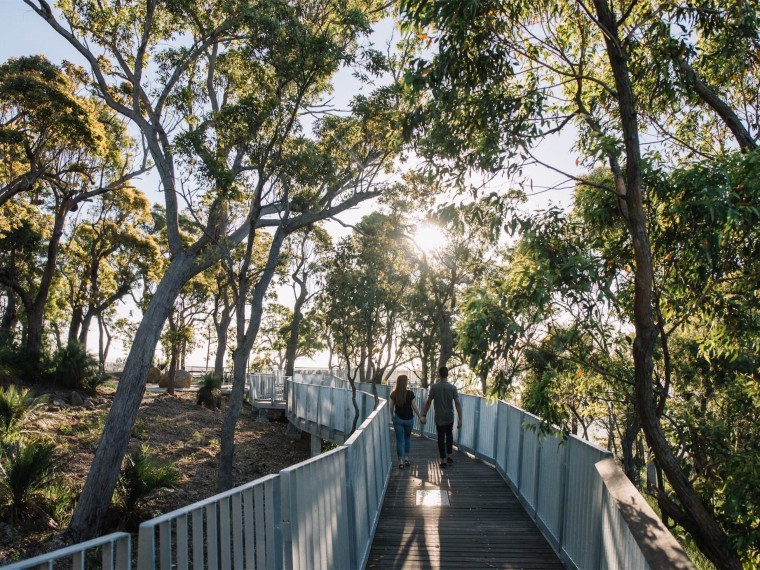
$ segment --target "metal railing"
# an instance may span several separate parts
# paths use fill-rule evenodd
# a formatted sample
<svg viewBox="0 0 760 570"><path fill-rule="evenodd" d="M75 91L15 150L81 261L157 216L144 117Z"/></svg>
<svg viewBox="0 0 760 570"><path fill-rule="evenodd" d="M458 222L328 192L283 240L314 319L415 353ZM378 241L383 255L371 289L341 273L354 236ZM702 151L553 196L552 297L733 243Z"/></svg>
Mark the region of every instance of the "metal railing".
<svg viewBox="0 0 760 570"><path fill-rule="evenodd" d="M287 377L279 373L257 373L248 375L248 387L249 397L251 405L267 405L274 407L285 400L285 384Z"/></svg>
<svg viewBox="0 0 760 570"><path fill-rule="evenodd" d="M454 432L457 446L492 464L508 483L544 535L566 564L572 568L605 569L693 568L692 564L671 534L612 460L610 452L574 436L564 437L558 431L542 429L540 418L506 403L468 395L459 395L464 421L461 429ZM435 415L432 406L424 427L415 418L415 428L429 436L435 436ZM417 402L421 409L427 398L428 390L415 389ZM613 475L602 476L601 465L618 470ZM627 482L625 493L615 492L623 480Z"/></svg>
<svg viewBox="0 0 760 570"><path fill-rule="evenodd" d="M362 424L340 447L271 475L166 514L141 524L138 542L138 566L139 570L180 568L267 569L360 568L366 562L391 469L387 403L383 399L375 410L372 395L360 393ZM287 379L288 415L297 422L306 422L323 430L344 433L349 426L345 409L352 399L345 389L331 386L329 381L314 385Z"/></svg>
<svg viewBox="0 0 760 570"><path fill-rule="evenodd" d="M122 570L131 566L131 537L128 533L117 532L84 542L11 564L3 567L4 570L24 570L28 569L41 570L53 570L57 562L68 562L71 569L78 570L93 566L106 570Z"/></svg>

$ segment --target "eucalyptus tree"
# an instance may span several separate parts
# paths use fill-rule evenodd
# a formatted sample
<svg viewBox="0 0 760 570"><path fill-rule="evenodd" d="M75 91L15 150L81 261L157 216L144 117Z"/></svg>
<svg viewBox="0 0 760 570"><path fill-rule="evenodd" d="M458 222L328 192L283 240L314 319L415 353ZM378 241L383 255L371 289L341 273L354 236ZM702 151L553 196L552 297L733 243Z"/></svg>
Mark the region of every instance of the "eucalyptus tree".
<svg viewBox="0 0 760 570"><path fill-rule="evenodd" d="M256 369L275 368L282 371L285 364L285 357L287 342L288 323L292 321L293 315L291 309L277 302L267 302L264 311L258 336L251 355L256 365Z"/></svg>
<svg viewBox="0 0 760 570"><path fill-rule="evenodd" d="M291 272L292 285L295 301L292 313L292 319L287 330L288 335L284 365L285 375L293 376L296 358L300 356L311 356L322 347L313 335L314 327L307 323L307 342L300 342L306 309L319 292L326 269L328 255L332 250L332 238L322 227L316 226L307 228L291 236L287 258Z"/></svg>
<svg viewBox="0 0 760 570"><path fill-rule="evenodd" d="M150 214L149 202L143 193L133 188L123 188L117 193L111 193L98 197L85 215L79 219L62 251L61 268L62 278L66 292L65 296L70 312L68 339L86 346L90 327L93 320L133 292L143 278L155 281L160 277L163 264L160 255L159 245L151 234L153 219Z"/></svg>
<svg viewBox="0 0 760 570"><path fill-rule="evenodd" d="M327 276L323 293L327 306L326 317L352 381L379 383L391 372L409 359L405 345L404 329L407 312L407 297L412 288L413 267L411 261L409 240L405 238L405 227L398 214L384 214L376 212L365 216L357 226L356 231L339 242Z"/></svg>
<svg viewBox="0 0 760 570"><path fill-rule="evenodd" d="M143 170L134 166L132 144L121 121L97 100L77 94L82 86L81 72L73 67L63 69L38 56L10 60L0 67L0 105L2 109L2 151L4 155L0 204L7 204L10 200L33 202L47 213L50 227L36 278L24 285L12 266L5 266L0 274L0 282L13 290L23 306L26 320L26 345L32 365L36 367L42 352L45 311L55 276L60 248L69 216L95 197L121 189Z"/></svg>
<svg viewBox="0 0 760 570"><path fill-rule="evenodd" d="M357 160L344 161L345 172L334 183L316 187L307 208L295 213L287 185L277 181L304 140L298 118L312 108L329 87L329 80L341 64L376 65L376 53L364 49L359 40L382 14L381 5L369 2L251 2L247 0L222 0L211 5L198 1L164 3L156 0L109 1L75 0L61 4L61 13L54 12L46 0L24 0L28 5L89 62L93 90L113 109L131 122L138 129L159 177L165 202L170 261L138 328L95 457L69 529L75 539L93 535L102 522L144 389L148 370L160 332L177 295L186 281L225 257L232 243L245 242L245 252L252 251L256 231L267 226L274 228L272 254L267 265L275 265L282 239L290 232L336 214L377 194L368 176L393 152L390 148L364 153L344 150ZM246 333L244 312L237 306L238 337L233 359L236 368L231 405L222 431L233 431L244 391L244 362L258 329L261 309L253 310ZM185 240L178 222L183 201L196 220L198 239ZM266 270L254 288L254 303L261 303L271 277ZM238 303L247 301L247 270L238 271ZM392 123L384 122L372 136L392 131ZM231 449L223 449L222 465L231 457Z"/></svg>

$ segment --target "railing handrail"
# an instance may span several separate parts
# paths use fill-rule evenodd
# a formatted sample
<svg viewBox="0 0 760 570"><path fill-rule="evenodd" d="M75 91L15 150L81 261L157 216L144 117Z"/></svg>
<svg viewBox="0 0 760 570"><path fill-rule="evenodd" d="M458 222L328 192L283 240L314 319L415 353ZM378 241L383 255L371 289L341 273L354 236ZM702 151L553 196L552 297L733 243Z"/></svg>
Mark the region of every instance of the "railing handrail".
<svg viewBox="0 0 760 570"><path fill-rule="evenodd" d="M102 547L101 562L103 570L120 570L124 568L128 568L131 563L131 535L124 532L116 532L93 539L20 561L2 567L3 570L20 570L35 569L45 566L52 569L55 561L70 557L72 568L84 568L87 551Z"/></svg>
<svg viewBox="0 0 760 570"><path fill-rule="evenodd" d="M138 565L141 570L153 568L189 568L191 557L193 566L292 568L329 567L334 556L343 566L362 567L368 554L390 472L390 451L386 401L381 399L378 407L369 412L348 442L332 451L304 461L273 474L242 485L142 523L138 543ZM312 406L302 406L303 418L298 417L298 390L317 392L317 402L339 396L339 403L349 402L346 388L305 384L297 380L271 374L249 375L249 388L254 397L253 387L261 380L264 399L274 396L274 383L285 381L285 391L296 396L288 398L288 415L314 425L324 422L337 424L337 415L328 416ZM321 528L313 523L315 511L329 519L341 521L343 534L336 534L332 526ZM316 481L332 487L328 497L318 497L324 487L315 487L312 494L303 491ZM353 456L372 454L370 462L376 468L357 466ZM321 558L315 559L309 547L328 543L334 546L320 546ZM361 393L363 410L373 395ZM354 525L355 521L370 515L371 523ZM344 410L325 405L342 415Z"/></svg>

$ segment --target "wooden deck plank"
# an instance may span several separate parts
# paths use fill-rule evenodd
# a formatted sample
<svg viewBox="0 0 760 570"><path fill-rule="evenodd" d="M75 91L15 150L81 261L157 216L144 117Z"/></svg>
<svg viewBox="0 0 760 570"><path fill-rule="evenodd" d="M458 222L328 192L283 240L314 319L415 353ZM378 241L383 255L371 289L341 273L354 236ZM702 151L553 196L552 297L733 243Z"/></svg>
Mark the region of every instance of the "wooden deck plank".
<svg viewBox="0 0 760 570"><path fill-rule="evenodd" d="M448 569L489 568L547 570L565 568L507 485L495 469L462 453L454 452L454 464L444 469L439 468L436 443L430 439L415 437L412 444L412 466L401 470L394 466L367 565L367 569ZM416 495L419 490L447 490L450 506L416 506Z"/></svg>

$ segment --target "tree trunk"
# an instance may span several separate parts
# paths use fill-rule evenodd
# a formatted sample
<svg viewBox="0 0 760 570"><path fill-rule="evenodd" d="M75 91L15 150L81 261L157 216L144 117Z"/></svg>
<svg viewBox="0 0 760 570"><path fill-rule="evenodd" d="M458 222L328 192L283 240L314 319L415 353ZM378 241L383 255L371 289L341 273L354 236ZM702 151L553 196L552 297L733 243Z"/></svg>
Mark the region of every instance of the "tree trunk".
<svg viewBox="0 0 760 570"><path fill-rule="evenodd" d="M128 355L99 444L68 530L69 536L77 542L92 538L99 533L119 475L121 462L127 449L130 436L144 392L148 372L163 325L183 285L193 276L206 267L194 265L194 256L183 251L175 255L163 278L159 284L138 328Z"/></svg>
<svg viewBox="0 0 760 570"><path fill-rule="evenodd" d="M79 338L80 332L82 329L83 315L83 311L82 307L78 306L73 309L69 327L68 338L68 342L71 343L77 341L86 346L86 341L82 342Z"/></svg>
<svg viewBox="0 0 760 570"><path fill-rule="evenodd" d="M232 470L234 457L234 443L235 429L242 407L246 381L246 364L260 327L263 310L263 302L268 288L274 275L280 257L280 253L285 234L281 225L275 233L270 249L266 267L262 272L260 279L256 285L251 303L251 314L247 329L244 335L240 332L244 322L244 310L237 310L238 330L238 344L233 353L233 381L230 402L223 419L217 490L221 493L231 488L233 484ZM243 300L247 297L241 287L240 293ZM243 307L244 300L238 306Z"/></svg>
<svg viewBox="0 0 760 570"><path fill-rule="evenodd" d="M423 343L423 352L421 358L421 381L422 387L426 389L429 384L428 378L430 373L429 369L430 355L431 350L427 343Z"/></svg>
<svg viewBox="0 0 760 570"><path fill-rule="evenodd" d="M177 351L176 347L172 346L171 349L171 353L169 365L169 369L167 375L167 393L171 395L175 395L175 382L177 366Z"/></svg>
<svg viewBox="0 0 760 570"><path fill-rule="evenodd" d="M303 320L303 316L302 309L307 297L307 291L305 286L301 286L294 308L294 314L286 350L285 363L285 375L292 377L294 369L297 352L300 329L301 324Z"/></svg>
<svg viewBox="0 0 760 570"><path fill-rule="evenodd" d="M13 339L13 331L18 320L16 304L16 296L12 289L9 286L6 290L6 296L7 300L4 312L0 321L0 341L10 344Z"/></svg>
<svg viewBox="0 0 760 570"><path fill-rule="evenodd" d="M621 441L621 450L623 457L623 469L627 477L634 485L638 487L640 482L640 477L634 455L634 446L638 437L640 429L639 422L635 419L632 421L627 422Z"/></svg>
<svg viewBox="0 0 760 570"><path fill-rule="evenodd" d="M221 315L220 322L215 324L217 335L217 345L214 363L214 373L218 378L223 378L224 370L224 359L226 354L227 348L228 333L229 327L232 321L232 310L226 303Z"/></svg>
<svg viewBox="0 0 760 570"><path fill-rule="evenodd" d="M68 209L62 206L56 213L52 233L47 249L47 257L40 281L38 290L27 315L27 348L35 374L39 374L38 369L42 351L42 342L44 322L44 313L55 271L60 240L63 234L63 227Z"/></svg>
<svg viewBox="0 0 760 570"><path fill-rule="evenodd" d="M453 354L454 342L453 332L451 326L452 313L448 310L443 310L439 317L440 351L438 364L439 368L442 366L448 366L449 361Z"/></svg>
<svg viewBox="0 0 760 570"><path fill-rule="evenodd" d="M605 31L606 51L616 85L626 157L626 193L624 197L627 213L625 220L632 242L635 266L634 301L634 323L636 334L633 346L635 398L636 409L646 438L689 520L678 522L693 532L695 540L703 552L720 568L741 569L742 565L735 551L729 546L727 537L704 504L700 500L673 453L661 428L653 387L653 356L657 335L653 306L653 286L654 272L642 194L640 149L635 102L627 62L627 55L619 38L618 24L607 0L594 0L599 23Z"/></svg>

